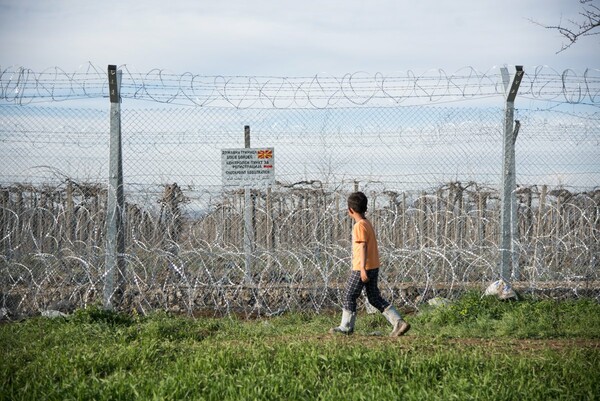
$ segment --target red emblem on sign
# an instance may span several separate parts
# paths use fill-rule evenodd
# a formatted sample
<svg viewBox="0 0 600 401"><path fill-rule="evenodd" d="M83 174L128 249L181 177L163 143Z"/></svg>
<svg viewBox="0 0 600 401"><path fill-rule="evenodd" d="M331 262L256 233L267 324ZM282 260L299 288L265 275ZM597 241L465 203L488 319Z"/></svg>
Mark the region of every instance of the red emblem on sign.
<svg viewBox="0 0 600 401"><path fill-rule="evenodd" d="M273 157L273 151L271 150L258 150L257 155L258 159L269 159Z"/></svg>

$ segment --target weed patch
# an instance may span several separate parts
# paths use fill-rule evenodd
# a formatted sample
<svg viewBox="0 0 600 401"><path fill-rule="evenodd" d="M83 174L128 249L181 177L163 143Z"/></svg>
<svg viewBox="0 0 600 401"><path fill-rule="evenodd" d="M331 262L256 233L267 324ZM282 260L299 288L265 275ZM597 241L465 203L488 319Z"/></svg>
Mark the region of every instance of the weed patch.
<svg viewBox="0 0 600 401"><path fill-rule="evenodd" d="M598 398L600 347L598 327L599 305L592 301L539 301L505 302L468 295L451 305L422 311L408 318L413 326L408 335L397 339L367 335L372 330L390 330L381 315L359 315L356 334L349 336L331 336L326 331L337 323L339 316L291 313L269 319L243 320L232 318L192 318L173 316L163 312L144 317L127 315L95 309L79 311L67 318L49 319L40 317L0 326L0 351L3 362L0 366L0 400L65 399L93 400L177 399L234 400L269 399L303 400L308 399L333 400L391 399L558 400Z"/></svg>

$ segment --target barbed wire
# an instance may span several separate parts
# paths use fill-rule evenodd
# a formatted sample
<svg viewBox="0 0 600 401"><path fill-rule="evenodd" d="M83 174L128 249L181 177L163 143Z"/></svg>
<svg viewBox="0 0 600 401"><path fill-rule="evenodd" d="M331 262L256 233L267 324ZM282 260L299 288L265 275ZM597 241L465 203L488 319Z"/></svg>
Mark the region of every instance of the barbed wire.
<svg viewBox="0 0 600 401"><path fill-rule="evenodd" d="M319 310L341 306L344 281L350 255L348 223L339 208L348 192L359 185L376 203L373 212L386 268L380 279L385 294L404 305L415 308L429 297L449 295L473 286L480 288L497 278L498 191L502 108L403 107L415 102L439 104L457 99L484 99L503 95L504 87L498 68L482 74L469 67L450 75L440 69L420 75L410 72L389 75L357 73L336 77L235 77L176 74L159 69L140 74L123 65L122 97L162 104L156 109L129 108L123 112L127 232L124 306L144 313L155 308L190 313L206 309L216 314L238 312L250 315L271 315L287 310ZM104 277L108 133L106 108L42 107L36 104L108 96L106 69L87 64L72 74L55 67L38 73L21 67L0 69L0 160L0 314L14 318L49 309L66 310L101 300ZM598 174L599 112L583 113L563 107L559 110L516 110L516 117L524 124L519 135L519 240L515 245L521 258L521 286L529 291L551 290L554 298L568 293L599 296ZM242 193L229 192L221 183L220 149L239 145L244 124L252 125L252 142L277 147L277 181L268 203L265 194L255 194L256 249L252 254L255 268L249 278L244 266ZM598 104L600 83L598 70L557 72L542 66L526 72L519 95L564 104ZM165 185L182 187L183 197L166 197ZM164 200L184 199L180 210Z"/></svg>
<svg viewBox="0 0 600 401"><path fill-rule="evenodd" d="M453 99L482 99L503 95L505 91L500 68L495 67L483 72L467 66L451 74L442 69L430 70L420 74L411 70L389 74L360 72L348 73L341 76L322 74L300 77L199 75L190 72L176 73L161 69L139 72L126 65L118 67L122 72L121 94L122 98L161 103L204 107L265 108L324 108L368 106L391 107L408 104L441 102ZM54 102L79 99L108 97L107 69L88 62L72 73L56 66L38 72L22 66L0 67L0 100L22 105L40 102ZM582 73L571 69L558 71L546 66L538 66L525 70L518 95L537 100L597 105L600 101L600 69L587 68Z"/></svg>
<svg viewBox="0 0 600 401"><path fill-rule="evenodd" d="M327 192L309 187L292 189L281 187L277 196L283 203L269 207L263 202L256 205L256 226L261 238L273 234L278 240L270 244L261 241L252 254L252 268L247 272L245 265L246 254L242 245L241 206L234 201L236 194L199 220L192 220L177 208L185 203L172 198L174 208L155 213L133 204L127 206L128 224L124 294L122 308L146 313L158 309L191 314L201 311L218 314L272 315L292 310L318 312L342 305L345 278L350 260L350 226L336 200L348 196L345 192ZM12 319L50 309L67 311L100 301L105 273L105 259L103 222L105 210L100 199L106 196L104 185L71 181L58 187L25 187L1 188L0 211L5 222L0 238L3 253L0 257L0 305ZM467 289L482 289L497 277L495 261L498 250L495 240L498 193L472 183L450 183L428 194L379 193L379 203L369 214L377 228L383 264L380 285L386 296L407 307L415 308L431 297L458 295ZM600 192L573 193L560 189L541 192L536 187L524 187L519 190L519 213L523 229L516 246L521 257L519 288L554 296L598 296L598 229L596 213Z"/></svg>

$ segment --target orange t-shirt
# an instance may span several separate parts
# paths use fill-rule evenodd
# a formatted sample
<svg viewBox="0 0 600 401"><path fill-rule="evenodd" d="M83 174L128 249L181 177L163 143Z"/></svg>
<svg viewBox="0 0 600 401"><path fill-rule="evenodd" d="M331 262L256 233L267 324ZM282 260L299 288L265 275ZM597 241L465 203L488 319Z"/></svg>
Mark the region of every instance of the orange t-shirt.
<svg viewBox="0 0 600 401"><path fill-rule="evenodd" d="M354 224L352 234L352 266L353 270L361 270L359 253L362 242L367 244L366 254L366 265L365 269L368 270L375 269L380 267L380 263L376 237L373 227L367 219L363 219Z"/></svg>

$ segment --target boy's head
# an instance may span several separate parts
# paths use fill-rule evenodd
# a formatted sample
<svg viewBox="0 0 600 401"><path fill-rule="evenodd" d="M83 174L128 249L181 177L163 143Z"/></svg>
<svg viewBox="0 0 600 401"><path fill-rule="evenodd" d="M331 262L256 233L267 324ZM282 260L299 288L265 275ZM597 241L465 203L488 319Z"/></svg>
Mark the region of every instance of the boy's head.
<svg viewBox="0 0 600 401"><path fill-rule="evenodd" d="M351 209L357 213L362 214L366 213L367 210L368 200L365 194L361 192L354 192L349 195L348 200L348 208Z"/></svg>

